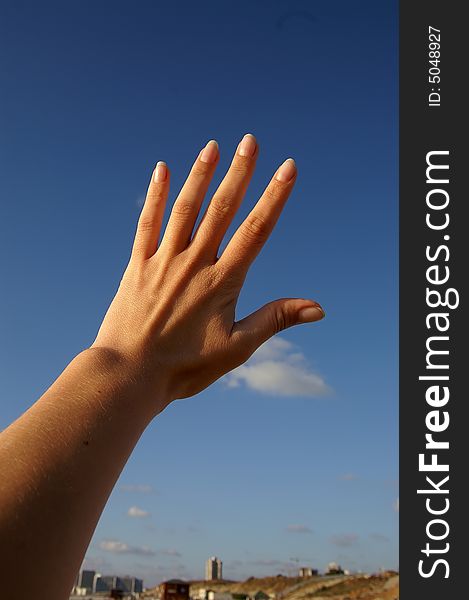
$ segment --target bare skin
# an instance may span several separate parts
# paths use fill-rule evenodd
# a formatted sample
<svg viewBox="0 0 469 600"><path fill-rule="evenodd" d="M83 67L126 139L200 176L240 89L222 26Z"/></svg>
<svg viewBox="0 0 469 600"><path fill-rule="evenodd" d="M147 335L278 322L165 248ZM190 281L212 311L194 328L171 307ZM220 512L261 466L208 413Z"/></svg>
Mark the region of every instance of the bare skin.
<svg viewBox="0 0 469 600"><path fill-rule="evenodd" d="M236 323L235 306L249 268L269 236L295 183L297 169L290 158L278 170L250 214L232 237L223 253L218 257L219 246L241 202L253 172L259 148L254 137L248 133L239 144L232 163L195 232L194 225L219 157L217 142L212 141L200 152L184 185L174 203L168 224L159 242L170 177L167 165L159 162L153 173L139 221L129 264L93 344L75 358L39 400L0 435L0 566L5 575L1 591L6 597L21 590L22 596L58 600L67 598L106 501L138 439L152 419L172 401L196 394L227 372L245 362L261 344L280 331L296 324L321 320L325 313L315 301L288 297L270 303Z"/></svg>

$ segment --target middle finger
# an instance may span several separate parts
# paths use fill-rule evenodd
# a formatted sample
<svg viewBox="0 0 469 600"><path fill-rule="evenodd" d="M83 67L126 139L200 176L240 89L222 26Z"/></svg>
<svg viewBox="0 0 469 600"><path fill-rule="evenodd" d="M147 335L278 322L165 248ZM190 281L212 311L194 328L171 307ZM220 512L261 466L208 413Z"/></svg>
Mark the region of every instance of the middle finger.
<svg viewBox="0 0 469 600"><path fill-rule="evenodd" d="M194 235L192 244L202 249L205 256L210 255L215 260L220 245L227 230L244 196L253 173L258 153L258 146L255 137L251 134L246 134L239 144L229 169L210 202L204 215Z"/></svg>

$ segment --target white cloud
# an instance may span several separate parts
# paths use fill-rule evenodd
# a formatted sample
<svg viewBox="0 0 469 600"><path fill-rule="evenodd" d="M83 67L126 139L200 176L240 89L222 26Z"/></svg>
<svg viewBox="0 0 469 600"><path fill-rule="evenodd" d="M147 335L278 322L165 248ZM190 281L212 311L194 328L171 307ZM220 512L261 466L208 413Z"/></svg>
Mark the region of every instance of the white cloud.
<svg viewBox="0 0 469 600"><path fill-rule="evenodd" d="M136 506L133 506L128 509L127 515L130 517L135 518L145 518L150 516L149 512Z"/></svg>
<svg viewBox="0 0 469 600"><path fill-rule="evenodd" d="M178 551L172 548L154 550L146 546L134 546L120 540L112 539L104 539L98 545L99 549L115 554L121 554L152 557L161 556L165 556L175 558L179 558L183 555Z"/></svg>
<svg viewBox="0 0 469 600"><path fill-rule="evenodd" d="M133 546L121 541L117 540L103 540L98 545L100 549L111 553L120 554L131 554L141 556L154 556L157 554L153 550L146 546Z"/></svg>
<svg viewBox="0 0 469 600"><path fill-rule="evenodd" d="M143 484L124 484L120 486L120 490L126 492L139 493L146 494L151 493L155 490L154 489L151 485Z"/></svg>
<svg viewBox="0 0 469 600"><path fill-rule="evenodd" d="M323 396L329 393L330 389L321 376L313 371L309 366L304 355L296 350L294 345L281 337L277 336L270 339L259 348L247 362L226 375L223 379L229 387L238 387L243 383L249 388L264 393L279 396L291 396L314 397Z"/></svg>
<svg viewBox="0 0 469 600"><path fill-rule="evenodd" d="M287 530L288 532L297 533L305 533L310 534L313 532L312 531L308 526L300 524L290 524L292 525L288 525Z"/></svg>
<svg viewBox="0 0 469 600"><path fill-rule="evenodd" d="M393 504L393 509L397 512L399 512L399 497L398 497Z"/></svg>

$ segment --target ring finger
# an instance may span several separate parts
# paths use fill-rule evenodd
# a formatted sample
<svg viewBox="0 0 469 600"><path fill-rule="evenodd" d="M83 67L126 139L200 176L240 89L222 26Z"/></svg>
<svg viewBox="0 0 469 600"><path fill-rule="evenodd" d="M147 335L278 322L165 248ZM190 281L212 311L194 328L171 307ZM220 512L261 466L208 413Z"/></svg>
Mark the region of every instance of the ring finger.
<svg viewBox="0 0 469 600"><path fill-rule="evenodd" d="M203 252L204 256L209 256L211 260L216 258L218 249L229 226L244 196L253 173L258 153L258 146L255 137L251 134L246 134L240 142L229 169L210 202L194 236L192 244Z"/></svg>

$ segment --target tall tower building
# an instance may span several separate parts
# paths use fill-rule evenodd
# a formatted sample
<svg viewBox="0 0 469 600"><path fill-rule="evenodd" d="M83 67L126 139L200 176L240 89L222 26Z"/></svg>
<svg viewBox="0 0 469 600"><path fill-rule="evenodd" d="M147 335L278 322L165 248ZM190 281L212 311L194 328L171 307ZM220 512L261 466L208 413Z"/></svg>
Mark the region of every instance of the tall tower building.
<svg viewBox="0 0 469 600"><path fill-rule="evenodd" d="M222 561L216 557L212 556L206 561L205 570L205 580L222 580Z"/></svg>
<svg viewBox="0 0 469 600"><path fill-rule="evenodd" d="M80 571L77 577L75 585L76 587L85 589L87 593L93 593L93 587L95 576L96 575L95 571L87 570L80 570Z"/></svg>

